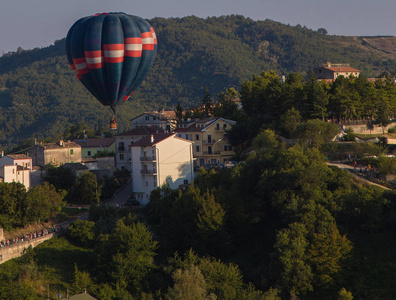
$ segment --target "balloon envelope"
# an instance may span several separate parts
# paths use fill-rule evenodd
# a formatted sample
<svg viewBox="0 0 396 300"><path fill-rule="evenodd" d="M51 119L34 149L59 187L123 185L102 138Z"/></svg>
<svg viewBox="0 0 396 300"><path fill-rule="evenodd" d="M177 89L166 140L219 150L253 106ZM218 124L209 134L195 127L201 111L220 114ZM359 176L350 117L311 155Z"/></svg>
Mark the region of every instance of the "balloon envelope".
<svg viewBox="0 0 396 300"><path fill-rule="evenodd" d="M76 75L83 85L105 106L109 106L115 111L117 106L127 99L143 81L154 61L157 50L157 41L155 33L150 24L142 18L122 13L105 13L83 18L75 22L68 32L66 39L66 53L71 68L76 71Z"/></svg>

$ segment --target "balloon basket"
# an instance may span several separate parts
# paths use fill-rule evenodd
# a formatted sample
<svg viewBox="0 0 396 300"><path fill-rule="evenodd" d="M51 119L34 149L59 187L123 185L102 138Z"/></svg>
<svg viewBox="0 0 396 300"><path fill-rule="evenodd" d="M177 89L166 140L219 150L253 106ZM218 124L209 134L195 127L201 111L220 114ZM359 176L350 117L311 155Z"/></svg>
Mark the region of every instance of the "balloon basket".
<svg viewBox="0 0 396 300"><path fill-rule="evenodd" d="M110 130L117 130L117 126L115 118L114 118L110 120Z"/></svg>

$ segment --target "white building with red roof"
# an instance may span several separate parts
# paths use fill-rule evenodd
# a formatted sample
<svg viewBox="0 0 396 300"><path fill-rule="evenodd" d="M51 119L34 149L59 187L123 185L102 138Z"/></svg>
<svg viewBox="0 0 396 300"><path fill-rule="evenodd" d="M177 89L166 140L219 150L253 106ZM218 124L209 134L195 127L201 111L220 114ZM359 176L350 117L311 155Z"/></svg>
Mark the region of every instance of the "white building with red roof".
<svg viewBox="0 0 396 300"><path fill-rule="evenodd" d="M194 176L193 167L193 142L182 138L177 137L175 133L157 133L146 137L135 143L130 146L131 154L132 176L132 193L136 200L143 205L148 204L151 191L164 184L168 184L170 188L175 189L183 185L190 184L193 180Z"/></svg>

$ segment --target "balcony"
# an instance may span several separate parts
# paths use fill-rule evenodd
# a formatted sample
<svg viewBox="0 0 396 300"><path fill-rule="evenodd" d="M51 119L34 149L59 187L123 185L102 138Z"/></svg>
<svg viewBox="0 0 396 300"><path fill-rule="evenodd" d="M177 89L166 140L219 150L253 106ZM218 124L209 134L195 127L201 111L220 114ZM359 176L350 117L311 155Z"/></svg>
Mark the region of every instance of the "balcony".
<svg viewBox="0 0 396 300"><path fill-rule="evenodd" d="M140 161L145 162L145 161L148 162L156 161L156 156L143 156L145 157L140 157Z"/></svg>
<svg viewBox="0 0 396 300"><path fill-rule="evenodd" d="M204 151L204 153L203 151L204 155L220 155L220 151Z"/></svg>
<svg viewBox="0 0 396 300"><path fill-rule="evenodd" d="M118 151L125 151L125 147L123 146L119 146L118 149Z"/></svg>
<svg viewBox="0 0 396 300"><path fill-rule="evenodd" d="M211 140L204 140L202 141L204 145L205 144L214 144L215 142L213 139Z"/></svg>
<svg viewBox="0 0 396 300"><path fill-rule="evenodd" d="M156 175L157 173L157 171L155 170L151 170L143 169L139 172L143 175Z"/></svg>

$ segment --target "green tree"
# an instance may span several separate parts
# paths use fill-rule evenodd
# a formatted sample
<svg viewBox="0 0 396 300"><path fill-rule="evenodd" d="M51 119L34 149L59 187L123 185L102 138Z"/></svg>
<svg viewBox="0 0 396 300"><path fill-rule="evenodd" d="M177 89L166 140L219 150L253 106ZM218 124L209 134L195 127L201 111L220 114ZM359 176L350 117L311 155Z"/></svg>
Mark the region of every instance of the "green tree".
<svg viewBox="0 0 396 300"><path fill-rule="evenodd" d="M287 110L287 112L280 117L280 121L279 125L280 129L284 132L290 137L294 137L295 134L298 126L301 122L302 119L300 114L299 111L292 107L291 109Z"/></svg>
<svg viewBox="0 0 396 300"><path fill-rule="evenodd" d="M38 185L32 188L27 192L26 199L26 208L27 212L26 216L29 223L48 221L49 217L54 217L58 213L59 213L63 204L62 201L63 195L59 194L56 190L56 188L47 182L42 185Z"/></svg>
<svg viewBox="0 0 396 300"><path fill-rule="evenodd" d="M309 120L304 123L300 124L297 129L297 135L303 142L312 147L319 148L326 143L330 142L333 137L340 132L339 131L338 126L332 123L325 122L315 119L317 120Z"/></svg>
<svg viewBox="0 0 396 300"><path fill-rule="evenodd" d="M172 276L175 283L173 288L170 290L169 295L172 299L177 299L181 300L188 299L197 299L195 300L203 299L201 300L207 299L206 285L205 280L200 271L198 267L192 265L189 269L183 270L179 269L174 272Z"/></svg>
<svg viewBox="0 0 396 300"><path fill-rule="evenodd" d="M175 110L175 114L178 125L179 124L183 118L183 108L179 101L176 105Z"/></svg>
<svg viewBox="0 0 396 300"><path fill-rule="evenodd" d="M96 239L97 234L95 226L95 223L91 221L86 221L79 219L70 225L68 229L67 234L71 239L80 245L84 247L91 247L93 246Z"/></svg>
<svg viewBox="0 0 396 300"><path fill-rule="evenodd" d="M89 289L92 285L93 287L93 282L89 273L87 272L82 271L78 270L78 268L76 264L75 264L74 268L73 281L73 290L77 293L83 293L85 289Z"/></svg>
<svg viewBox="0 0 396 300"><path fill-rule="evenodd" d="M204 114L207 116L211 116L212 114L212 110L213 110L212 106L213 104L213 100L211 94L210 95L209 90L206 86L205 91L205 93L203 99L202 98L202 103L204 107Z"/></svg>
<svg viewBox="0 0 396 300"><path fill-rule="evenodd" d="M58 191L65 190L65 191L69 191L75 183L76 179L75 175L71 169L63 166L57 167L52 165L48 165L46 169L46 175L44 176L44 180L55 187Z"/></svg>
<svg viewBox="0 0 396 300"><path fill-rule="evenodd" d="M95 205L99 203L100 195L100 187L98 187L96 177L93 173L88 172L81 175L77 180L75 184L68 193L66 197L67 202L71 203L86 204L91 204Z"/></svg>
<svg viewBox="0 0 396 300"><path fill-rule="evenodd" d="M157 242L153 240L152 234L145 225L127 218L124 218L117 221L116 226L108 238L103 240L98 246L100 259L106 266L113 282L122 289L127 289L131 294L142 290L147 284L147 275L155 268L154 257L156 254Z"/></svg>
<svg viewBox="0 0 396 300"><path fill-rule="evenodd" d="M231 118L235 117L238 111L238 105L235 101L239 99L239 94L234 88L230 88L225 91L226 92L221 92L218 96L218 102L214 108L213 112L214 116L219 117L227 118Z"/></svg>
<svg viewBox="0 0 396 300"><path fill-rule="evenodd" d="M279 145L279 143L277 139L277 137L274 131L267 129L262 131L253 139L252 144L256 152L260 159L271 158L278 149Z"/></svg>

